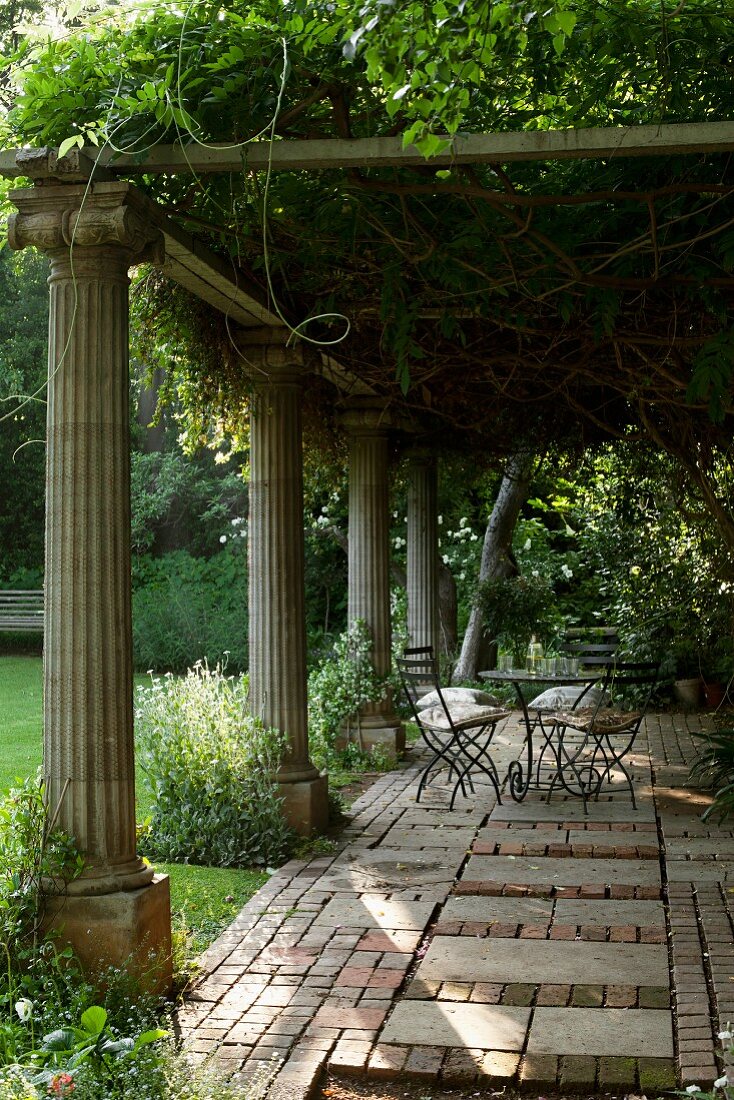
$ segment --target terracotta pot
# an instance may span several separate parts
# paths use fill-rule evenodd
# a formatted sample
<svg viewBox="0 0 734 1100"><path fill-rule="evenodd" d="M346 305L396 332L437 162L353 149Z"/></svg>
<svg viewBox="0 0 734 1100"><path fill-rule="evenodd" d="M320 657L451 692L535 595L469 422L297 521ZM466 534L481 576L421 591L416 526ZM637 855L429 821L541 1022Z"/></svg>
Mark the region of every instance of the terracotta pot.
<svg viewBox="0 0 734 1100"><path fill-rule="evenodd" d="M709 683L704 681L703 685L703 689L705 704L708 708L716 709L724 702L727 693L725 685L719 682L713 682Z"/></svg>
<svg viewBox="0 0 734 1100"><path fill-rule="evenodd" d="M676 699L687 708L697 708L701 702L701 695L702 683L700 678L692 678L688 679L682 679L674 681L674 694Z"/></svg>

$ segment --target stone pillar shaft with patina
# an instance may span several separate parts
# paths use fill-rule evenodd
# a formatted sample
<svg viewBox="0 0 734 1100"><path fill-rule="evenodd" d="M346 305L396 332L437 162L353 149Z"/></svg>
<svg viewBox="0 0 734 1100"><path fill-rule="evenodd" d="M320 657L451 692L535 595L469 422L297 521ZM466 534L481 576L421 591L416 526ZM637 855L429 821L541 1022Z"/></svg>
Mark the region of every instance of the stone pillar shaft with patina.
<svg viewBox="0 0 734 1100"><path fill-rule="evenodd" d="M350 449L349 468L348 572L348 621L363 620L369 629L373 643L373 664L378 675L387 676L391 666L391 637L388 456L388 423L382 405L356 400L344 413L343 420L349 434ZM380 700L364 705L359 714L363 741L366 745L381 743L392 749L402 748L403 729L393 709L392 694L389 686Z"/></svg>
<svg viewBox="0 0 734 1100"><path fill-rule="evenodd" d="M286 815L296 830L308 834L326 826L328 813L326 779L319 774L309 759L308 732L303 513L302 401L303 362L301 350L284 345L288 332L261 330L243 336L243 355L252 368L253 393L251 397L249 518L249 654L251 711L264 724L286 734L286 750L278 777Z"/></svg>
<svg viewBox="0 0 734 1100"><path fill-rule="evenodd" d="M409 456L407 508L407 596L409 645L413 647L432 647L437 658L439 652L440 633L439 628L437 490L437 472L435 458L429 453L416 452Z"/></svg>
<svg viewBox="0 0 734 1100"><path fill-rule="evenodd" d="M78 894L103 894L140 887L151 880L153 871L136 856L133 753L128 365L128 269L133 259L155 236L138 212L129 184L105 183L90 187L49 185L11 193L18 210L9 227L11 248L35 245L47 253L51 262L47 436L44 686L44 768L50 805L57 813L57 824L75 838L86 859L82 877L69 888Z"/></svg>

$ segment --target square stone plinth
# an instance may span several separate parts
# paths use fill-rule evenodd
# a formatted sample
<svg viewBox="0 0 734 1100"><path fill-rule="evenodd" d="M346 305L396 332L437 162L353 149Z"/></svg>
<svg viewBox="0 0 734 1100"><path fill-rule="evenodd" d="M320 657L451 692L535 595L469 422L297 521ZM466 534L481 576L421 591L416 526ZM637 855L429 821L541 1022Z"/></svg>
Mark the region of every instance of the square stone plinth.
<svg viewBox="0 0 734 1100"><path fill-rule="evenodd" d="M529 1054L671 1058L674 1054L671 1012L661 1010L557 1008L537 1008L534 1013L527 1049Z"/></svg>
<svg viewBox="0 0 734 1100"><path fill-rule="evenodd" d="M450 897L441 913L441 920L453 920L469 922L489 922L498 921L504 923L540 923L549 922L552 914L553 904L552 900L534 898L488 897Z"/></svg>
<svg viewBox="0 0 734 1100"><path fill-rule="evenodd" d="M409 901L387 901L381 897L364 894L358 899L331 899L315 920L314 925L327 925L331 927L422 931L427 925L431 917L434 907L432 903Z"/></svg>
<svg viewBox="0 0 734 1100"><path fill-rule="evenodd" d="M157 874L149 885L135 890L88 896L74 895L48 898L44 926L58 932L57 944L70 944L85 970L91 973L100 971L110 965L128 970L153 992L168 992L172 983L171 915L169 876Z"/></svg>
<svg viewBox="0 0 734 1100"><path fill-rule="evenodd" d="M380 1036L380 1041L386 1043L509 1051L520 1051L524 1043L530 1016L530 1009L454 1002L412 1001L398 1004Z"/></svg>
<svg viewBox="0 0 734 1100"><path fill-rule="evenodd" d="M502 805L495 807L491 815L491 820L534 823L553 822L600 822L609 824L620 823L655 822L655 808L650 800L638 801L636 810L632 808L631 801L623 795L613 801L588 802L588 813L585 814L582 799L564 801L553 799L550 803L546 803L545 799L530 795L521 803L512 803L508 800L503 801Z"/></svg>
<svg viewBox="0 0 734 1100"><path fill-rule="evenodd" d="M663 902L657 901L645 901L587 900L557 899L554 918L556 924L599 926L606 927L614 925L621 926L649 927L653 926L664 927L665 922Z"/></svg>
<svg viewBox="0 0 734 1100"><path fill-rule="evenodd" d="M667 949L665 945L648 944L508 939L483 939L436 936L417 972L417 977L427 980L467 982L553 984L625 984L637 986L669 986Z"/></svg>
<svg viewBox="0 0 734 1100"><path fill-rule="evenodd" d="M299 835L310 836L324 832L328 825L328 776L324 773L307 780L280 783L278 789L282 802L284 816L289 826Z"/></svg>
<svg viewBox="0 0 734 1100"><path fill-rule="evenodd" d="M556 886L578 886L586 884L626 884L660 886L660 868L655 860L563 858L546 857L472 856L463 873L463 879L528 884L548 884Z"/></svg>

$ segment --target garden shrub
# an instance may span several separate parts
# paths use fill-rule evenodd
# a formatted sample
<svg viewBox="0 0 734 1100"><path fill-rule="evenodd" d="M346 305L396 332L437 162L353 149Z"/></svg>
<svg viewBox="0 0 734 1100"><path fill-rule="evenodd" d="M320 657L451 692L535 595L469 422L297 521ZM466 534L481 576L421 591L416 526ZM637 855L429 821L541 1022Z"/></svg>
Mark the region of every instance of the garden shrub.
<svg viewBox="0 0 734 1100"><path fill-rule="evenodd" d="M247 677L226 677L220 668L213 669L199 662L181 678L153 679L151 686L138 688L136 699L136 722L144 780L153 801L153 814L140 843L146 855L167 860L215 866L238 866L276 864L284 858L290 840L274 778L283 750L283 738L279 732L265 728L247 713Z"/></svg>
<svg viewBox="0 0 734 1100"><path fill-rule="evenodd" d="M351 627L336 640L331 653L309 676L308 687L309 709L309 743L311 758L321 768L334 760L337 740L341 734L349 741L356 739L358 747L359 711L364 704L380 699L385 689L385 678L378 676L372 664L373 642L368 628L363 620L355 620ZM349 766L354 767L359 755L351 748Z"/></svg>
<svg viewBox="0 0 734 1100"><path fill-rule="evenodd" d="M135 668L142 671L149 669L182 672L202 659L213 667L226 659L228 667L236 673L247 668L247 574L244 554L236 547L228 547L210 559L196 558L184 551L177 551L158 558L144 556L135 561L133 575L133 644Z"/></svg>

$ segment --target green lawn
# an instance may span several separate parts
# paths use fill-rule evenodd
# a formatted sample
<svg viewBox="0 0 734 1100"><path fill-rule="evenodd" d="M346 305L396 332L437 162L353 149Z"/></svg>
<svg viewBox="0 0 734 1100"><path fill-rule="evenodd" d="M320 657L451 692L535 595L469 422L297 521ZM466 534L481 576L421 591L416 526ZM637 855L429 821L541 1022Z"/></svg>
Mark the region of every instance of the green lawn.
<svg viewBox="0 0 734 1100"><path fill-rule="evenodd" d="M40 658L28 656L8 657L0 657L0 792L7 790L15 781L34 773L41 761L42 749L42 663Z"/></svg>
<svg viewBox="0 0 734 1100"><path fill-rule="evenodd" d="M190 931L192 952L199 954L235 916L238 910L268 878L261 871L199 867L179 864L158 864L156 869L170 876L174 924ZM34 656L0 656L0 796L17 781L35 773L42 760L42 659ZM138 818L144 817L149 810L139 772L136 778ZM150 678L143 674L135 676L135 685L148 683Z"/></svg>

